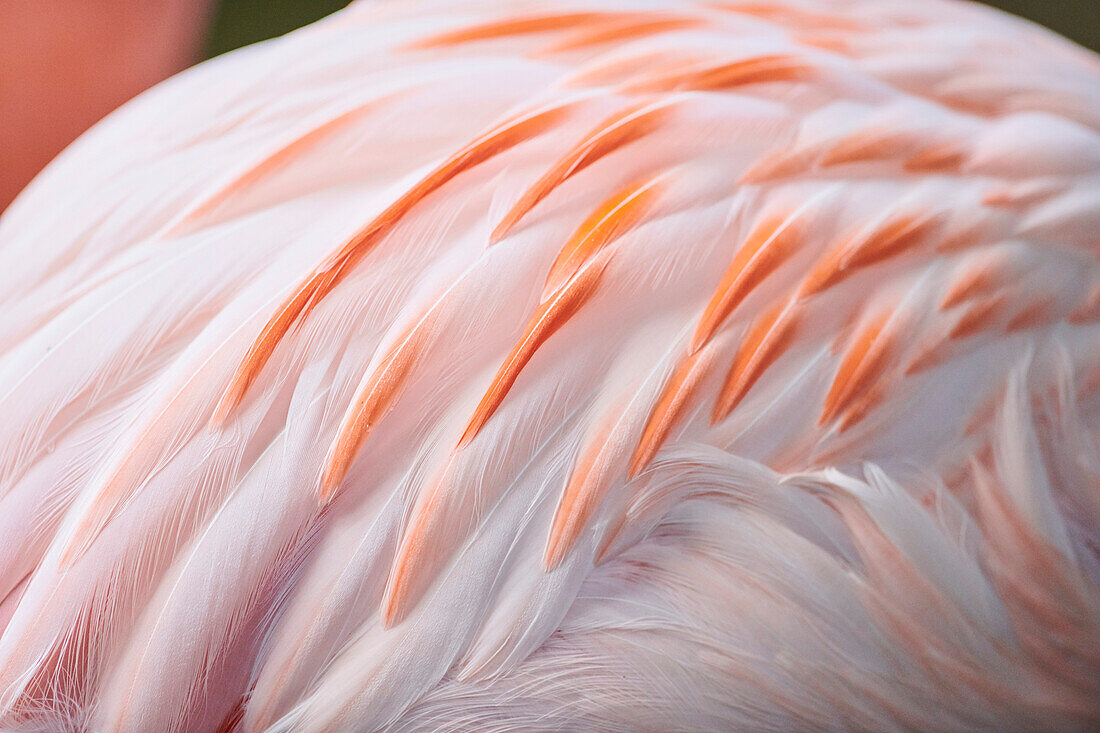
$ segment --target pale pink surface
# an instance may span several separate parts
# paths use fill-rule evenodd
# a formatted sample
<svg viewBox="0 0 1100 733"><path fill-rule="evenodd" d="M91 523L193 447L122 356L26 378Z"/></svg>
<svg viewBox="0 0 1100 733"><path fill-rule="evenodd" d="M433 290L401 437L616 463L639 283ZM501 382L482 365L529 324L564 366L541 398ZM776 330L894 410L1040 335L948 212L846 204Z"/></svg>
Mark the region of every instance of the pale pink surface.
<svg viewBox="0 0 1100 733"><path fill-rule="evenodd" d="M82 131L132 96L195 62L210 0L6 0L0 3L0 212L35 174Z"/></svg>
<svg viewBox="0 0 1100 733"><path fill-rule="evenodd" d="M50 166L0 220L0 657L0 727L17 730L195 731L526 730L1086 730L1100 725L1100 263L1100 69L1094 57L1030 25L979 7L945 2L839 0L707 3L704 2L364 2L293 36L215 60L151 90L87 134Z"/></svg>

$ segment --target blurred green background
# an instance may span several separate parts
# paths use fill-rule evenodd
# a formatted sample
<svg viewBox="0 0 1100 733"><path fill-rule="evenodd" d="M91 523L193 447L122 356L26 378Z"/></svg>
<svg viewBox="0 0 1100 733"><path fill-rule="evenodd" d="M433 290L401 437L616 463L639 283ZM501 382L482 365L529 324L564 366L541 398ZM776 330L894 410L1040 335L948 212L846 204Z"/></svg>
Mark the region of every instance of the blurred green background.
<svg viewBox="0 0 1100 733"><path fill-rule="evenodd" d="M212 26L205 50L205 56L209 58L236 48L283 34L324 17L348 5L351 0L220 0L217 5Z"/></svg>
<svg viewBox="0 0 1100 733"><path fill-rule="evenodd" d="M319 19L347 5L349 0L221 0L216 10L213 27L205 50L207 57L282 34ZM1100 0L988 0L985 4L992 5L1042 24L1079 43L1094 50L1100 50ZM917 4L923 0L910 0Z"/></svg>
<svg viewBox="0 0 1100 733"><path fill-rule="evenodd" d="M1094 51L1100 51L1100 0L991 0L985 3L1044 25Z"/></svg>

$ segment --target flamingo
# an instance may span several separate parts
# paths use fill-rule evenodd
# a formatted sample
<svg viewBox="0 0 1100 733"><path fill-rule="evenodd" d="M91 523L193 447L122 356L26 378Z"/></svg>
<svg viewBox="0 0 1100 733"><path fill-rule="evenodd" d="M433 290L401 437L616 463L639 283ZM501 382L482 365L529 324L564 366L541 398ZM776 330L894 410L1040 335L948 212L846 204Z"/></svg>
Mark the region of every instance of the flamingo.
<svg viewBox="0 0 1100 733"><path fill-rule="evenodd" d="M45 164L94 122L134 95L192 63L210 0L18 0L0 3L0 127L0 212Z"/></svg>
<svg viewBox="0 0 1100 733"><path fill-rule="evenodd" d="M942 0L516 0L360 2L308 29L195 66L136 98L83 136L35 179L0 221L0 728L11 731L1096 730L1100 711L1100 60L1050 33L978 5Z"/></svg>

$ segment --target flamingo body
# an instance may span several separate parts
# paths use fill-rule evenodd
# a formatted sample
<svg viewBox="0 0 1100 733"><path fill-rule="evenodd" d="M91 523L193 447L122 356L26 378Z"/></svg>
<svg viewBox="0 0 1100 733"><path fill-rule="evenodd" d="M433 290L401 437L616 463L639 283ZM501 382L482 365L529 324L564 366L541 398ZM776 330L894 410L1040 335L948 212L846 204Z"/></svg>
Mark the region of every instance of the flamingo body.
<svg viewBox="0 0 1100 733"><path fill-rule="evenodd" d="M1003 729L1085 730L1100 725L1100 238L1100 62L1036 27L974 6L938 1L522 2L359 3L310 29L206 63L149 91L86 134L33 182L0 222L0 721L5 730L157 731Z"/></svg>

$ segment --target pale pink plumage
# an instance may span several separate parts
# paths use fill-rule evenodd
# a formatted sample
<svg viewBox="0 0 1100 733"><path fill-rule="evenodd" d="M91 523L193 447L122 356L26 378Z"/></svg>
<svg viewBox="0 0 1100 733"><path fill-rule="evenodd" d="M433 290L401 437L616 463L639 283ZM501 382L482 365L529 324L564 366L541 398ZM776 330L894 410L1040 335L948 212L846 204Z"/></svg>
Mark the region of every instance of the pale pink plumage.
<svg viewBox="0 0 1100 733"><path fill-rule="evenodd" d="M935 1L522 2L362 2L306 31L208 63L155 88L85 135L31 185L0 222L0 721L5 730L347 730L1088 729L1100 725L1100 262L1100 63L1042 30L975 6Z"/></svg>

